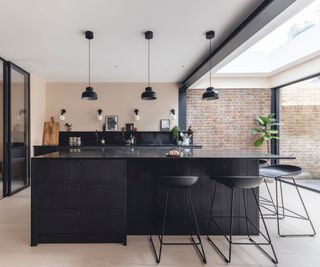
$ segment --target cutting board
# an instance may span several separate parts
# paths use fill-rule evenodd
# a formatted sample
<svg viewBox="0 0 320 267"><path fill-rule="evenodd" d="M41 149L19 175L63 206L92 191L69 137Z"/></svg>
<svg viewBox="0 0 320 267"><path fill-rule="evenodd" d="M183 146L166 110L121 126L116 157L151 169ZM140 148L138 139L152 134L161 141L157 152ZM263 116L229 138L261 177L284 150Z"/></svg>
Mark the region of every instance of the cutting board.
<svg viewBox="0 0 320 267"><path fill-rule="evenodd" d="M59 144L59 123L54 121L54 119L52 116L51 119L49 122L45 122L44 124L43 135L43 145L54 146Z"/></svg>

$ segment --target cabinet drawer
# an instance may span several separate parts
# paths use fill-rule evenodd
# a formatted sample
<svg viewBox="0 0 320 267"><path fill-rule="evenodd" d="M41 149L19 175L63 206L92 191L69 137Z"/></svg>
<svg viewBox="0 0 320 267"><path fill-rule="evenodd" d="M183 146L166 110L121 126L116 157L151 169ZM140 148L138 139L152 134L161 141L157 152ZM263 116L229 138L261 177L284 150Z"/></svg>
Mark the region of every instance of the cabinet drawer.
<svg viewBox="0 0 320 267"><path fill-rule="evenodd" d="M117 184L124 183L126 176L126 160L91 159L69 159L53 160L47 159L45 160L38 160L35 165L37 184L68 184L72 183L91 184Z"/></svg>
<svg viewBox="0 0 320 267"><path fill-rule="evenodd" d="M112 185L74 185L59 185L51 184L49 185L38 185L37 205L41 209L60 208L92 208L99 209L118 208L125 208L125 186L116 184Z"/></svg>
<svg viewBox="0 0 320 267"><path fill-rule="evenodd" d="M126 226L124 210L77 210L73 209L71 210L65 209L67 210L39 210L38 225L39 233L61 233L59 234L68 233L100 233L121 234L125 233Z"/></svg>

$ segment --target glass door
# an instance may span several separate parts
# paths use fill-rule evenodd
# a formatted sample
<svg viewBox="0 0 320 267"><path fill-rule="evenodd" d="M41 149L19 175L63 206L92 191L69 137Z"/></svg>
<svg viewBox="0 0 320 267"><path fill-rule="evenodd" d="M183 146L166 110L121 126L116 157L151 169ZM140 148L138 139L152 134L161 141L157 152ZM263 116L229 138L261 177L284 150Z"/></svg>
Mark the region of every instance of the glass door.
<svg viewBox="0 0 320 267"><path fill-rule="evenodd" d="M4 100L5 109L4 110L4 137L5 149L4 158L5 156L4 165L5 195L11 195L29 186L30 179L29 160L29 74L17 66L8 62L6 70L8 83L5 89Z"/></svg>
<svg viewBox="0 0 320 267"><path fill-rule="evenodd" d="M3 139L4 127L3 122L4 116L4 109L3 105L4 101L3 102L4 84L4 59L3 61L0 57L0 108L1 112L0 117L0 199L3 197L5 190L4 191L5 184L3 181L3 164L4 148L3 143L4 145Z"/></svg>

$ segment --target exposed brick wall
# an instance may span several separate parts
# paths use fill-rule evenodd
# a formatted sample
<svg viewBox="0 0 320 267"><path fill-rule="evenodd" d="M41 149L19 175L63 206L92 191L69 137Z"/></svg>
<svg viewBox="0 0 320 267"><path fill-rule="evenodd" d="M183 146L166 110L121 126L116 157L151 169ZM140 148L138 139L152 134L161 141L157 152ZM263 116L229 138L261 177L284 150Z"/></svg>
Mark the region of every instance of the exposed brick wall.
<svg viewBox="0 0 320 267"><path fill-rule="evenodd" d="M266 147L256 148L253 144L255 139L251 134L249 130L255 126L254 118L259 114L270 114L271 100L271 89L219 89L220 100L208 101L203 101L201 98L204 90L188 90L187 97L187 125L191 124L194 131L194 143L203 145L204 148L224 149L243 150L249 151L256 150L261 150L266 151Z"/></svg>
<svg viewBox="0 0 320 267"><path fill-rule="evenodd" d="M314 178L320 179L320 88L294 88L281 88L281 99L280 136L281 134L280 151L281 154L292 154L296 156L296 160L292 161L288 161L282 160L281 163L295 164L304 168L305 172L304 174Z"/></svg>

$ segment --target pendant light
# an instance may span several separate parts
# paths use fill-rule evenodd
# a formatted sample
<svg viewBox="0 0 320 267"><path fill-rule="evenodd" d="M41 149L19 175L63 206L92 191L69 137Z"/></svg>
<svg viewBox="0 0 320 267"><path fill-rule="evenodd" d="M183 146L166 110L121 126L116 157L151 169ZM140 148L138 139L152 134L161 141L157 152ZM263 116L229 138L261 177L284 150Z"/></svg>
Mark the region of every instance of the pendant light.
<svg viewBox="0 0 320 267"><path fill-rule="evenodd" d="M88 87L86 87L86 89L82 94L82 99L89 100L97 100L97 95L94 91L93 87L91 87L91 57L90 52L91 54L90 42L94 37L93 32L91 31L86 31L85 34L85 38L88 39L89 43L89 61L88 78L89 76L88 83Z"/></svg>
<svg viewBox="0 0 320 267"><path fill-rule="evenodd" d="M153 37L153 33L152 31L149 31L145 32L145 38L148 42L148 85L145 89L145 90L141 95L141 99L144 100L153 100L157 99L156 94L156 93L152 88L150 85L150 41Z"/></svg>
<svg viewBox="0 0 320 267"><path fill-rule="evenodd" d="M219 99L219 95L217 91L211 86L211 72L212 66L211 62L212 44L212 39L214 38L215 34L215 32L213 31L208 31L206 34L206 39L208 39L210 43L210 52L209 57L210 55L209 66L209 86L203 94L202 97L203 100L214 100Z"/></svg>

